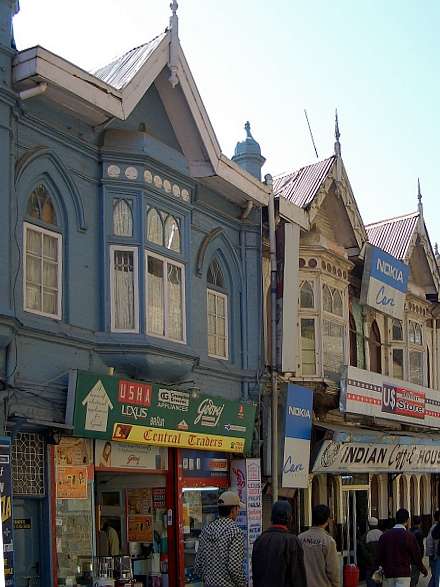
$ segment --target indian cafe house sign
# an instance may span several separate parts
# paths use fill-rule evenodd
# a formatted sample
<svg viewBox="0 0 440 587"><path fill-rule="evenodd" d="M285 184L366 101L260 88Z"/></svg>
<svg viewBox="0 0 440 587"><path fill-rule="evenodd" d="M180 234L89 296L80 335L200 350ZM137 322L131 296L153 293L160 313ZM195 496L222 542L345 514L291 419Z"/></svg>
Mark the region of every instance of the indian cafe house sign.
<svg viewBox="0 0 440 587"><path fill-rule="evenodd" d="M121 441L129 443L220 451L240 454L249 452L251 445L255 419L256 405L252 403L227 400L219 397L203 395L197 391L182 391L165 387L155 383L147 383L106 375L101 375L80 371L74 371L70 373L68 400L67 420L73 427L74 436L95 438L105 440Z"/></svg>

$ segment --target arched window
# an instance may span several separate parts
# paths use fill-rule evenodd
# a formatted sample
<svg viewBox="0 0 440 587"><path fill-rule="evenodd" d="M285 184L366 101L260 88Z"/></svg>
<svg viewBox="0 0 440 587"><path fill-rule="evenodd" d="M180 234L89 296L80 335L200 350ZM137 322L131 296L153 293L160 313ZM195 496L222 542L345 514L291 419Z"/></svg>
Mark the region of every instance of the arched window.
<svg viewBox="0 0 440 587"><path fill-rule="evenodd" d="M393 319L392 328L392 339L395 341L402 341L403 339L403 329L401 320Z"/></svg>
<svg viewBox="0 0 440 587"><path fill-rule="evenodd" d="M228 322L228 297L225 291L219 291L219 289L225 289L225 283L224 276L219 263L217 259L213 259L208 269L207 276L207 320L208 342L208 355L214 358L224 359L228 359L228 338L229 327Z"/></svg>
<svg viewBox="0 0 440 587"><path fill-rule="evenodd" d="M409 334L408 337L410 346L409 351L409 382L417 384L424 385L424 372L425 368L424 361L424 356L422 326L418 322L410 321L408 325L408 330Z"/></svg>
<svg viewBox="0 0 440 587"><path fill-rule="evenodd" d="M33 191L29 197L26 210L26 215L30 221L24 223L24 260L23 264L24 276L24 309L29 312L61 320L62 276L62 235L52 230L57 224L56 211L49 193L44 185L39 185ZM34 224L35 220L39 224Z"/></svg>
<svg viewBox="0 0 440 587"><path fill-rule="evenodd" d="M330 289L327 285L323 285L323 307L324 311L331 313L332 313L333 308L332 297Z"/></svg>
<svg viewBox="0 0 440 587"><path fill-rule="evenodd" d="M370 367L370 371L378 373L382 373L381 356L381 341L380 332L376 321L373 321L370 329L369 344Z"/></svg>
<svg viewBox="0 0 440 587"><path fill-rule="evenodd" d="M314 295L313 284L308 281L304 281L301 286L300 293L300 307L308 309L309 308L314 308Z"/></svg>
<svg viewBox="0 0 440 587"><path fill-rule="evenodd" d="M422 345L422 329L420 325L416 323L414 326L414 340L415 344L420 345Z"/></svg>
<svg viewBox="0 0 440 587"><path fill-rule="evenodd" d="M163 246L164 242L163 235L163 220L161 216L156 209L150 208L147 214L147 240L153 243Z"/></svg>
<svg viewBox="0 0 440 587"><path fill-rule="evenodd" d="M357 332L356 323L352 313L350 311L349 316L349 331L350 353L350 365L356 367L357 367Z"/></svg>
<svg viewBox="0 0 440 587"><path fill-rule="evenodd" d="M339 316L343 316L343 304L342 297L339 291L335 289L333 292L333 313Z"/></svg>
<svg viewBox="0 0 440 587"><path fill-rule="evenodd" d="M133 237L133 219L131 203L124 199L115 199L113 202L113 232L114 236Z"/></svg>
<svg viewBox="0 0 440 587"><path fill-rule="evenodd" d="M171 215L166 218L164 230L165 230L165 247L170 250L177 252L180 252L181 248L180 239L180 232L179 225L176 219Z"/></svg>

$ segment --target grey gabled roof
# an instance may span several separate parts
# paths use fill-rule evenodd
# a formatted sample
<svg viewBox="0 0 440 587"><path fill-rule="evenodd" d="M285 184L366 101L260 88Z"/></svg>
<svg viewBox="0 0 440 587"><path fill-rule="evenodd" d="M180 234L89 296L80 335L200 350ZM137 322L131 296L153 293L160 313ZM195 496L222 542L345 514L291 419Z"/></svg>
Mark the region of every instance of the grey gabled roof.
<svg viewBox="0 0 440 587"><path fill-rule="evenodd" d="M409 214L377 222L366 225L368 240L371 244L378 247L398 259L403 260L405 259L409 249L414 231L416 229L419 216L419 212Z"/></svg>
<svg viewBox="0 0 440 587"><path fill-rule="evenodd" d="M130 50L110 63L92 72L91 73L106 83L119 90L128 85L142 67L152 53L164 38L168 32L164 32L148 42Z"/></svg>

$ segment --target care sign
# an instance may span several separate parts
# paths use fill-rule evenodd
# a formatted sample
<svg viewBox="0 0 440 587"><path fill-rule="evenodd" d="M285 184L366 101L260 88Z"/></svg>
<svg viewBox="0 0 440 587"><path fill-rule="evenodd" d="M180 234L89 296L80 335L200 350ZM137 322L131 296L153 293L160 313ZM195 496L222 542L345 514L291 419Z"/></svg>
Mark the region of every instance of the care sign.
<svg viewBox="0 0 440 587"><path fill-rule="evenodd" d="M398 319L402 319L404 314L404 305L409 273L409 266L399 260L378 248L368 244L366 247L366 251L361 293L361 303L365 304L383 313Z"/></svg>
<svg viewBox="0 0 440 587"><path fill-rule="evenodd" d="M182 447L204 450L243 453L250 448L253 433L256 407L253 403L237 402L203 394L166 388L158 384L141 382L107 375L101 375L80 371L73 371L70 376L68 397L67 420L73 427L73 434L77 436L139 444Z"/></svg>
<svg viewBox="0 0 440 587"><path fill-rule="evenodd" d="M282 472L282 487L287 488L306 488L308 484L310 453L310 443L312 424L313 402L313 393L311 389L301 387L296 385L288 384L287 389L285 421L285 429L284 452Z"/></svg>
<svg viewBox="0 0 440 587"><path fill-rule="evenodd" d="M440 471L440 443L423 445L413 444L399 444L397 438L395 443L385 444L373 443L337 442L329 440L323 442L313 467L313 472L345 472L349 473L356 472L379 472L388 473L409 471L414 472L425 472L432 473Z"/></svg>

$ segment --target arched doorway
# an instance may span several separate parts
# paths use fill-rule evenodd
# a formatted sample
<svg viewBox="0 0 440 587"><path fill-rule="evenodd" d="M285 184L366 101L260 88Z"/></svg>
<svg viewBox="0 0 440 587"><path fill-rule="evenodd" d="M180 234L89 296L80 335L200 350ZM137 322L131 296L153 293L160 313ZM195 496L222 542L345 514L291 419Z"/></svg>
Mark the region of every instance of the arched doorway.
<svg viewBox="0 0 440 587"><path fill-rule="evenodd" d="M399 482L399 508L405 508L407 505L407 486L406 479L404 475L400 475Z"/></svg>
<svg viewBox="0 0 440 587"><path fill-rule="evenodd" d="M379 512L379 481L377 475L372 475L370 482L370 508L371 516L375 517L380 519Z"/></svg>
<svg viewBox="0 0 440 587"><path fill-rule="evenodd" d="M370 328L369 343L370 370L370 371L378 373L382 372L381 340L380 331L376 321L374 320Z"/></svg>

